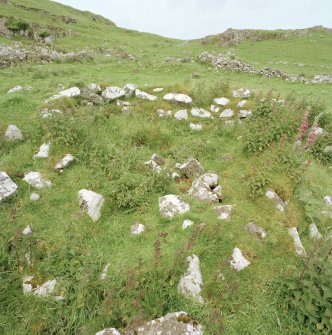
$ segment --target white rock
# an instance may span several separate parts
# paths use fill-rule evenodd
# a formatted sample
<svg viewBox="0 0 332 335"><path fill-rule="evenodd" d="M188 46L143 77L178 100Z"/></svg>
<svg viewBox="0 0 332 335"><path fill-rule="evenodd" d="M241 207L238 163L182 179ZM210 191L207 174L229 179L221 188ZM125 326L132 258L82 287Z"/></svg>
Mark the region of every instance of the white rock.
<svg viewBox="0 0 332 335"><path fill-rule="evenodd" d="M167 111L162 109L157 109L156 111L157 115L161 118L167 118L172 116L172 111L170 110Z"/></svg>
<svg viewBox="0 0 332 335"><path fill-rule="evenodd" d="M109 328L105 329L96 333L95 335L121 335L119 331L117 329L113 328Z"/></svg>
<svg viewBox="0 0 332 335"><path fill-rule="evenodd" d="M243 100L239 102L238 101L237 107L242 108L247 104L247 100Z"/></svg>
<svg viewBox="0 0 332 335"><path fill-rule="evenodd" d="M55 279L51 280L50 280L44 283L40 286L35 289L34 292L35 295L43 296L47 296L52 294L54 291L55 287L57 283L57 280Z"/></svg>
<svg viewBox="0 0 332 335"><path fill-rule="evenodd" d="M77 97L81 95L81 90L77 87L71 87L71 88L61 91L58 94L51 97L46 100L45 103L65 97Z"/></svg>
<svg viewBox="0 0 332 335"><path fill-rule="evenodd" d="M238 248L234 248L232 256L232 260L230 262L231 266L234 270L239 271L243 270L245 268L250 265L250 261L247 260L242 254L241 250Z"/></svg>
<svg viewBox="0 0 332 335"><path fill-rule="evenodd" d="M184 163L179 166L179 168L181 171L183 175L185 175L186 178L190 178L193 177L197 178L204 174L204 169L200 163L199 162L199 161L194 158L188 158Z"/></svg>
<svg viewBox="0 0 332 335"><path fill-rule="evenodd" d="M302 244L301 240L296 227L292 228L289 228L288 233L289 231L289 234L292 238L294 242L294 245L296 250L296 254L299 256L304 257L306 256L306 252Z"/></svg>
<svg viewBox="0 0 332 335"><path fill-rule="evenodd" d="M161 165L165 165L164 164L163 158L162 160L157 154L153 154L150 160L145 162L145 165L150 166L152 169L158 173L160 173L165 168Z"/></svg>
<svg viewBox="0 0 332 335"><path fill-rule="evenodd" d="M240 110L239 113L239 117L240 119L244 119L252 115L252 112L250 111L244 110Z"/></svg>
<svg viewBox="0 0 332 335"><path fill-rule="evenodd" d="M18 187L10 178L5 172L0 172L0 201L1 201L7 198L16 192L16 191Z"/></svg>
<svg viewBox="0 0 332 335"><path fill-rule="evenodd" d="M75 157L70 154L65 154L61 160L55 165L54 170L57 171L61 171L66 167L72 163L75 159Z"/></svg>
<svg viewBox="0 0 332 335"><path fill-rule="evenodd" d="M31 286L30 281L35 277L31 276L24 276L23 279L23 294L26 295L30 293L32 293L33 289L32 284Z"/></svg>
<svg viewBox="0 0 332 335"><path fill-rule="evenodd" d="M330 206L332 206L332 196L325 196L324 199L325 203Z"/></svg>
<svg viewBox="0 0 332 335"><path fill-rule="evenodd" d="M88 214L95 223L100 217L102 207L104 203L104 199L103 196L92 191L84 189L83 189L79 191L79 201L80 205Z"/></svg>
<svg viewBox="0 0 332 335"><path fill-rule="evenodd" d="M225 106L229 104L230 102L230 100L229 99L225 97L220 97L222 98L218 98L214 99L214 103L216 103L218 105Z"/></svg>
<svg viewBox="0 0 332 335"><path fill-rule="evenodd" d="M202 126L200 123L190 123L190 129L196 131L201 131L203 127Z"/></svg>
<svg viewBox="0 0 332 335"><path fill-rule="evenodd" d="M125 96L126 93L124 89L117 87L106 87L104 91L102 93L102 98L107 101L110 102Z"/></svg>
<svg viewBox="0 0 332 335"><path fill-rule="evenodd" d="M188 114L187 110L180 110L178 111L174 114L174 118L178 120L187 120L188 118Z"/></svg>
<svg viewBox="0 0 332 335"><path fill-rule="evenodd" d="M127 83L124 87L125 88L123 88L125 92L125 96L128 98L132 97L135 93L135 90L138 88L136 84L131 83Z"/></svg>
<svg viewBox="0 0 332 335"><path fill-rule="evenodd" d="M233 207L235 206L233 205L223 205L215 207L215 211L219 220L230 220Z"/></svg>
<svg viewBox="0 0 332 335"><path fill-rule="evenodd" d="M182 103L191 104L192 102L192 98L187 95L178 93L168 93L162 98L166 101L174 102L178 102Z"/></svg>
<svg viewBox="0 0 332 335"><path fill-rule="evenodd" d="M275 203L276 207L279 211L284 212L286 204L285 203L274 190L270 189L265 193L266 197L273 201Z"/></svg>
<svg viewBox="0 0 332 335"><path fill-rule="evenodd" d="M194 224L194 222L190 220L187 219L183 221L182 228L185 229L186 229Z"/></svg>
<svg viewBox="0 0 332 335"><path fill-rule="evenodd" d="M92 83L88 85L88 89L92 92L95 93L100 92L102 91L101 87L97 84L96 83Z"/></svg>
<svg viewBox="0 0 332 335"><path fill-rule="evenodd" d="M11 89L7 92L8 94L13 93L20 91L24 89L24 87L20 85L19 85L15 86L15 87Z"/></svg>
<svg viewBox="0 0 332 335"><path fill-rule="evenodd" d="M100 275L100 280L105 280L107 276L108 271L111 264L109 263L107 264L106 264L102 271Z"/></svg>
<svg viewBox="0 0 332 335"><path fill-rule="evenodd" d="M319 228L315 225L317 224L310 224L309 231L309 235L311 239L317 240L322 238L322 236L318 229Z"/></svg>
<svg viewBox="0 0 332 335"><path fill-rule="evenodd" d="M55 109L50 110L46 108L46 109L41 110L41 115L43 119L44 117L44 119L52 117L54 115L59 114L63 114L61 110Z"/></svg>
<svg viewBox="0 0 332 335"><path fill-rule="evenodd" d="M231 109L227 109L225 110L220 114L220 118L226 118L233 117L234 115L234 111Z"/></svg>
<svg viewBox="0 0 332 335"><path fill-rule="evenodd" d="M177 180L179 180L181 177L178 173L174 172L173 171L171 175L172 179Z"/></svg>
<svg viewBox="0 0 332 335"><path fill-rule="evenodd" d="M30 226L28 226L24 228L22 232L23 235L30 235L32 232L32 230Z"/></svg>
<svg viewBox="0 0 332 335"><path fill-rule="evenodd" d="M38 172L30 172L26 174L23 179L25 181L33 187L36 188L40 189L43 188L48 188L52 186L52 184L50 181L43 179L40 173Z"/></svg>
<svg viewBox="0 0 332 335"><path fill-rule="evenodd" d="M135 92L136 97L139 98L146 100L153 101L157 100L158 98L155 96L142 91L138 89L136 89Z"/></svg>
<svg viewBox="0 0 332 335"><path fill-rule="evenodd" d="M251 96L253 92L253 90L246 88L241 88L237 90L234 90L233 93L233 97L238 98L247 98L251 97Z"/></svg>
<svg viewBox="0 0 332 335"><path fill-rule="evenodd" d="M218 107L212 104L210 108L212 112L217 113L220 111L220 107Z"/></svg>
<svg viewBox="0 0 332 335"><path fill-rule="evenodd" d="M199 200L214 203L218 203L220 199L219 195L213 192L213 191L218 185L218 177L216 174L210 173L206 173L194 180L191 187L188 192L189 195Z"/></svg>
<svg viewBox="0 0 332 335"><path fill-rule="evenodd" d="M164 88L155 88L154 87L153 92L158 93L163 92Z"/></svg>
<svg viewBox="0 0 332 335"><path fill-rule="evenodd" d="M324 135L326 133L323 128L317 127L314 131L314 132L316 136Z"/></svg>
<svg viewBox="0 0 332 335"><path fill-rule="evenodd" d="M139 223L136 223L132 225L131 228L130 233L131 231L131 235L138 235L144 232L145 230L145 226L143 224Z"/></svg>
<svg viewBox="0 0 332 335"><path fill-rule="evenodd" d="M211 113L202 108L192 108L191 113L193 117L206 118L211 118Z"/></svg>
<svg viewBox="0 0 332 335"><path fill-rule="evenodd" d="M9 125L6 130L4 138L5 141L9 142L14 141L18 141L23 139L23 136L19 128L15 125Z"/></svg>
<svg viewBox="0 0 332 335"><path fill-rule="evenodd" d="M174 215L180 214L184 214L190 210L190 206L183 199L176 195L171 194L160 198L159 201L159 209L161 216L167 218L172 219Z"/></svg>
<svg viewBox="0 0 332 335"><path fill-rule="evenodd" d="M34 201L34 202L39 200L40 199L40 195L36 193L32 193L30 196L30 201Z"/></svg>
<svg viewBox="0 0 332 335"><path fill-rule="evenodd" d="M192 255L187 258L189 265L187 271L184 276L181 277L180 282L178 288L179 292L186 297L191 298L200 303L204 303L204 301L200 294L201 294L202 277L200 269L199 259L196 255Z"/></svg>
<svg viewBox="0 0 332 335"><path fill-rule="evenodd" d="M48 158L49 155L50 143L45 143L41 145L37 154L34 155L33 158Z"/></svg>

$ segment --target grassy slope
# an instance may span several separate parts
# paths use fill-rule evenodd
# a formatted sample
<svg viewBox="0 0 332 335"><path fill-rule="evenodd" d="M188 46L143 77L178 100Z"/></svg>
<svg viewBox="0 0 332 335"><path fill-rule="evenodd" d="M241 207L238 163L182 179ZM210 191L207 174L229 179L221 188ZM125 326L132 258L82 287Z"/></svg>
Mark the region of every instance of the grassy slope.
<svg viewBox="0 0 332 335"><path fill-rule="evenodd" d="M77 333L79 327L86 325L85 334L91 334L105 326L115 325L117 311L130 319L133 315L148 319L173 310L186 310L204 324L207 334L221 334L221 323L225 328L225 334L301 334L301 327L276 307L274 303L278 296L274 279L295 268L302 262L295 257L291 241L285 227L291 223L299 226L305 246L309 249L312 243L307 239L307 224L303 219L300 205L294 198L295 208L286 213L286 218L278 213L265 198L250 201L241 176L251 171L253 166L261 166L267 157L249 157L243 154L243 142L237 138L244 133L244 126L226 129L217 120L204 122L205 130L200 133L189 132L187 123L157 119L153 110L164 105L159 102L150 104L133 100L135 112L128 116L117 113L114 107L92 110L86 107L75 107L73 130L80 129L79 140L95 146L91 159L82 155L80 145L71 144L65 145L64 140L71 140L71 132L59 128L57 132L69 136L53 144L49 160L33 161L32 155L43 141L47 140L49 132L37 113L46 97L58 91L57 84L68 86L93 82L123 85L127 82L134 82L143 87L163 86L172 89L171 85L184 83L188 86L204 87L220 80L229 82L232 87L248 86L264 92L272 90L284 95L294 92L297 96L323 100L331 110L332 103L331 85L307 85L287 83L279 80L226 72L218 73L199 63L168 65L161 63L166 56L194 57L204 50L221 51L215 46L203 46L125 30L90 21L90 15L51 2L16 1L21 4L44 9L55 14L74 16L79 22L74 27L78 36L58 40L55 47L62 49L105 46L122 48L136 56L139 62L115 61L99 57L91 62L79 64L29 64L1 70L0 77L1 135L8 124L17 124L26 136L26 141L17 145L2 144L0 171L8 171L20 188L18 194L12 200L1 205L0 219L3 238L1 245L1 255L5 269L0 302L4 313L0 318L0 329L6 334L40 334L45 329L68 334ZM158 196L174 192L189 200L193 208L187 217L198 223L208 224L188 254L194 253L200 256L204 283L203 295L210 301L202 308L176 296L176 283L162 290L163 280L157 280L149 286L142 308L137 310L132 307L131 291L121 299L115 299L112 316L95 315L103 301L95 292L106 291L126 280L127 270L137 266L139 256L147 262L142 271L150 269L154 253L153 242L162 239L161 251L164 267L178 271L174 278L185 271L183 259L187 254L185 250L177 259L176 250L185 248L195 228L183 232L181 228L182 218L177 218L171 222L161 220L158 211ZM142 165L155 151L173 163L193 156L200 160L204 167L219 174L224 190L226 204L237 204L230 223L218 223L211 207L194 201L186 196L187 184L168 184L167 178L161 180L159 187L148 192L136 190L132 200L141 197L143 202L131 213L113 208L113 190L123 190L126 185L125 180L144 180L155 184L159 178ZM33 271L45 279L53 277L64 278L63 286L68 300L59 304L32 298L21 299L21 274L16 271L17 263L23 264L24 252L30 248L25 241L14 239L16 229L20 230L30 223L35 231L32 251L40 257ZM298 38L291 42L296 51L305 45L311 57L304 58L301 53L294 51L290 56L279 51L289 45L289 41L272 41L241 45L234 51L247 61L267 65L269 60L296 62L318 66L325 56L316 61L315 53L318 49ZM79 213L77 191L82 188L92 189L106 196L102 219L94 225L86 215ZM316 163L306 173L303 183L314 190L314 195L319 201L332 187L331 171ZM40 191L42 197L39 203L28 202L31 189L17 176L30 170L40 171L54 182L53 189ZM247 270L236 274L230 271L227 260L235 246L240 247L253 263ZM56 160L68 151L79 157L79 161L60 176L50 172ZM253 219L268 230L268 238L263 244L243 233L244 224ZM18 15L28 20L52 24L48 17L15 9L9 10L3 15ZM134 239L129 237L130 224L137 219L147 225L147 233ZM33 91L7 96L6 91L17 84L33 85ZM110 261L109 281L101 285L97 279L100 269ZM276 174L271 182L287 189L288 178ZM105 173L104 154L111 154L110 172ZM14 252L8 257L7 242L11 239L20 261ZM327 36L317 42L328 55ZM194 98L202 100L199 106L208 108L210 101L196 94ZM235 161L225 162L221 158L225 153L235 156ZM318 226L325 235L328 230L328 222L324 221ZM221 271L227 280L222 283L216 278ZM142 134L147 134L142 145L136 146ZM192 73L201 75L200 79L192 79ZM165 242L159 235L168 232ZM28 273L27 267L18 270ZM323 65L332 65L327 59Z"/></svg>

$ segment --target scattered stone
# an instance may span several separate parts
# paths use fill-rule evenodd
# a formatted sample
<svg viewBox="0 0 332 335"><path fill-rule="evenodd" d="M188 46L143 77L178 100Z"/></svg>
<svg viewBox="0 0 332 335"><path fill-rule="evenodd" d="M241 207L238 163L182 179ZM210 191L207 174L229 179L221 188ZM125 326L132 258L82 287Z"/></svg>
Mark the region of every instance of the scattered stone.
<svg viewBox="0 0 332 335"><path fill-rule="evenodd" d="M5 172L0 172L0 201L1 201L9 197L16 192L16 191L18 187L10 178Z"/></svg>
<svg viewBox="0 0 332 335"><path fill-rule="evenodd" d="M247 104L247 100L243 100L239 102L238 101L237 107L242 108Z"/></svg>
<svg viewBox="0 0 332 335"><path fill-rule="evenodd" d="M252 115L252 112L250 111L244 110L240 110L239 113L239 117L240 119L244 119Z"/></svg>
<svg viewBox="0 0 332 335"><path fill-rule="evenodd" d="M58 110L59 109L54 109L50 110L47 108L44 109L40 111L42 118L47 119L45 118L49 118L53 116L53 114L62 114L62 111Z"/></svg>
<svg viewBox="0 0 332 335"><path fill-rule="evenodd" d="M168 118L172 116L172 111L170 110L166 111L162 109L157 109L156 111L157 115L161 118Z"/></svg>
<svg viewBox="0 0 332 335"><path fill-rule="evenodd" d="M182 228L185 229L186 229L193 225L195 223L192 221L187 219L183 221Z"/></svg>
<svg viewBox="0 0 332 335"><path fill-rule="evenodd" d="M170 93L168 94L167 94L162 98L166 101L173 102L177 102L181 103L190 104L192 103L192 98L187 95L183 94L175 93Z"/></svg>
<svg viewBox="0 0 332 335"><path fill-rule="evenodd" d="M131 83L127 83L124 87L125 95L126 98L130 98L134 95L137 88L138 88L136 84Z"/></svg>
<svg viewBox="0 0 332 335"><path fill-rule="evenodd" d="M7 94L9 94L14 93L19 91L24 90L24 87L20 85L18 85L8 91Z"/></svg>
<svg viewBox="0 0 332 335"><path fill-rule="evenodd" d="M90 91L89 89L83 89L82 88L80 97L85 100L92 103L94 105L102 105L104 102L103 98L98 94Z"/></svg>
<svg viewBox="0 0 332 335"><path fill-rule="evenodd" d="M232 256L232 260L230 262L232 268L237 271L241 271L242 270L251 264L250 261L245 258L242 254L241 250L238 248L234 248Z"/></svg>
<svg viewBox="0 0 332 335"><path fill-rule="evenodd" d="M39 200L40 199L40 195L36 193L32 193L30 196L30 201L33 201L34 202Z"/></svg>
<svg viewBox="0 0 332 335"><path fill-rule="evenodd" d="M23 279L23 295L32 294L43 297L53 296L57 301L61 300L64 298L61 296L54 296L53 294L55 290L55 286L57 285L57 280L55 279L50 280L35 288L33 288L32 281L34 277L35 276L25 276Z"/></svg>
<svg viewBox="0 0 332 335"><path fill-rule="evenodd" d="M59 171L61 172L75 160L75 157L70 154L65 154L61 160L55 165L54 170L55 171Z"/></svg>
<svg viewBox="0 0 332 335"><path fill-rule="evenodd" d="M227 98L223 97L219 98L214 99L214 102L219 105L224 106L228 105L230 102L231 101Z"/></svg>
<svg viewBox="0 0 332 335"><path fill-rule="evenodd" d="M101 88L98 84L94 83L92 83L88 85L88 88L91 92L96 93L101 93L102 89Z"/></svg>
<svg viewBox="0 0 332 335"><path fill-rule="evenodd" d="M214 192L214 189L216 189L218 185L218 176L215 174L211 173L207 173L205 174L204 174L198 178L193 182L191 187L188 192L189 195L199 200L213 203L217 203L221 200L219 195Z"/></svg>
<svg viewBox="0 0 332 335"><path fill-rule="evenodd" d="M164 170L165 161L160 157L156 154L153 154L150 160L146 162L145 161L145 165L149 166L155 171L158 173L159 173L163 170Z"/></svg>
<svg viewBox="0 0 332 335"><path fill-rule="evenodd" d="M318 229L319 228L315 225L317 224L310 224L309 230L309 234L310 238L314 240L318 240L322 238L322 236Z"/></svg>
<svg viewBox="0 0 332 335"><path fill-rule="evenodd" d="M84 209L88 214L91 218L92 220L96 222L100 217L101 213L101 209L104 203L104 199L103 196L92 191L84 189L83 189L79 191L79 199L80 207Z"/></svg>
<svg viewBox="0 0 332 335"><path fill-rule="evenodd" d="M203 330L202 326L193 320L184 312L178 312L174 313L170 313L165 316L155 320L149 322L142 326L132 329L125 331L122 335L203 335ZM120 335L119 333L107 333L105 334L97 334L100 335Z"/></svg>
<svg viewBox="0 0 332 335"><path fill-rule="evenodd" d="M324 199L325 203L330 206L332 206L332 196L325 196Z"/></svg>
<svg viewBox="0 0 332 335"><path fill-rule="evenodd" d="M154 101L158 99L157 96L152 95L145 92L141 91L138 89L136 89L135 92L137 98L140 98L145 100Z"/></svg>
<svg viewBox="0 0 332 335"><path fill-rule="evenodd" d="M187 120L188 118L188 114L187 110L180 110L178 111L174 114L174 118L178 120Z"/></svg>
<svg viewBox="0 0 332 335"><path fill-rule="evenodd" d="M118 105L121 109L123 113L130 113L131 111L131 106L130 102L123 101L119 100L117 100L117 107Z"/></svg>
<svg viewBox="0 0 332 335"><path fill-rule="evenodd" d="M266 197L273 201L275 203L276 207L279 211L284 212L286 204L285 203L274 190L270 189L265 193Z"/></svg>
<svg viewBox="0 0 332 335"><path fill-rule="evenodd" d="M118 87L106 87L104 91L102 93L102 97L105 101L110 102L120 98L124 97L126 94L125 90Z"/></svg>
<svg viewBox="0 0 332 335"><path fill-rule="evenodd" d="M32 230L30 226L28 226L24 228L22 232L22 234L26 236L26 235L30 235L32 232Z"/></svg>
<svg viewBox="0 0 332 335"><path fill-rule="evenodd" d="M229 118L234 116L234 111L231 109L227 109L225 110L220 114L220 118L222 119L225 118Z"/></svg>
<svg viewBox="0 0 332 335"><path fill-rule="evenodd" d="M212 104L210 108L212 112L217 113L220 111L220 107L218 107Z"/></svg>
<svg viewBox="0 0 332 335"><path fill-rule="evenodd" d="M61 91L58 94L51 97L46 100L45 103L65 97L77 97L81 95L81 90L77 87L71 87L71 88Z"/></svg>
<svg viewBox="0 0 332 335"><path fill-rule="evenodd" d="M33 158L48 158L49 155L50 143L45 143L41 145L37 154L34 155Z"/></svg>
<svg viewBox="0 0 332 335"><path fill-rule="evenodd" d="M211 118L211 113L202 108L193 108L191 111L191 113L193 117L206 118Z"/></svg>
<svg viewBox="0 0 332 335"><path fill-rule="evenodd" d="M154 87L153 92L158 93L165 91L164 90L164 88L155 88Z"/></svg>
<svg viewBox="0 0 332 335"><path fill-rule="evenodd" d="M187 258L189 265L187 271L184 276L181 277L178 289L181 294L188 298L192 298L196 301L200 303L204 303L204 301L200 294L201 293L202 277L200 269L199 259L196 255L192 255Z"/></svg>
<svg viewBox="0 0 332 335"><path fill-rule="evenodd" d="M131 231L131 235L138 235L144 232L145 230L145 226L143 224L139 223L136 223L132 225L131 228L130 233Z"/></svg>
<svg viewBox="0 0 332 335"><path fill-rule="evenodd" d="M289 234L292 238L294 242L294 245L296 250L296 254L299 256L304 257L306 256L306 252L303 246L299 236L298 231L296 227L292 228L289 228L288 233L289 231Z"/></svg>
<svg viewBox="0 0 332 335"><path fill-rule="evenodd" d="M117 329L113 328L109 328L105 329L96 333L95 335L121 335L119 331Z"/></svg>
<svg viewBox="0 0 332 335"><path fill-rule="evenodd" d="M190 210L190 208L189 204L184 201L183 199L176 195L171 194L160 198L159 201L159 209L161 216L167 218L172 219L174 215L180 214L184 214Z"/></svg>
<svg viewBox="0 0 332 335"><path fill-rule="evenodd" d="M52 182L49 181L42 178L41 173L37 172L30 172L26 174L25 175L23 179L25 181L30 185L35 188L41 189L42 188L48 188L52 187Z"/></svg>
<svg viewBox="0 0 332 335"><path fill-rule="evenodd" d="M190 123L190 129L196 131L201 131L203 127L202 126L200 123Z"/></svg>
<svg viewBox="0 0 332 335"><path fill-rule="evenodd" d="M108 271L111 264L109 263L107 264L106 264L102 271L100 275L100 280L105 280L107 276Z"/></svg>
<svg viewBox="0 0 332 335"><path fill-rule="evenodd" d="M23 136L20 129L15 125L9 125L5 133L4 140L8 142L19 141L19 140L23 140Z"/></svg>
<svg viewBox="0 0 332 335"><path fill-rule="evenodd" d="M200 163L194 158L188 158L179 168L186 178L188 178L188 179L192 177L197 178L203 174L204 174L204 169Z"/></svg>
<svg viewBox="0 0 332 335"><path fill-rule="evenodd" d="M215 207L215 211L219 220L225 220L229 221L231 217L233 207L235 206L233 205L221 205L223 206L219 206Z"/></svg>
<svg viewBox="0 0 332 335"><path fill-rule="evenodd" d="M247 231L256 237L256 239L261 240L265 239L266 237L266 230L263 228L259 226L257 226L255 222L250 222L245 226L245 230Z"/></svg>
<svg viewBox="0 0 332 335"><path fill-rule="evenodd" d="M252 96L253 92L253 90L246 88L241 88L237 90L233 90L233 97L236 98L250 98Z"/></svg>

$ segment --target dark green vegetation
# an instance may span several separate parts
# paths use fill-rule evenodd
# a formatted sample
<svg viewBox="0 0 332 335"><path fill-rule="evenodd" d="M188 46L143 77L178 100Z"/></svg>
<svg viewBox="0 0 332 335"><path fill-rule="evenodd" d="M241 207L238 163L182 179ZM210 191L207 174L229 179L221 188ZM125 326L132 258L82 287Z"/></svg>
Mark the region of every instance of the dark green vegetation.
<svg viewBox="0 0 332 335"><path fill-rule="evenodd" d="M0 334L93 334L104 327L123 327L155 318L174 311L185 310L204 326L205 334L306 334L310 325L312 335L329 328L328 315L322 315L330 306L330 259L323 250L320 262L315 262L317 246L308 236L309 224L315 222L323 236L330 234L331 220L320 213L325 209L323 197L332 193L331 157L323 151L331 142L330 135L318 138L313 146L294 147L304 114L310 106L310 127L320 113L319 126L331 133L332 84L310 85L225 71L217 72L208 65L197 61L200 52L231 52L259 68L267 65L294 73L300 71L307 75L331 73L332 35L327 31L254 42L250 40L231 48L214 43L206 45L199 41L185 42L119 28L103 18L48 1L22 0L0 5L0 14L31 25L38 23L45 38L51 27L74 31L70 36L56 39L54 48L59 51L78 51L88 46L96 55L87 59L61 60L51 63L28 63L0 70L0 138L9 124L16 124L23 132L25 141L14 144L0 142L0 171L6 171L19 186L17 194L0 205ZM137 83L141 89L151 93L153 87L164 87L166 92L176 91L191 94L195 106L208 109L214 98L224 96L231 98L234 110L239 99L232 98L230 88L249 87L255 89L256 94L246 107L253 110L252 119L228 128L218 118L202 121L203 132L189 131L189 122L180 122L174 119L160 119L154 111L158 108L177 110L184 106L165 103L159 93L157 103L131 99L133 112L126 116L114 103L98 107L84 106L75 98L55 101L48 106L61 109L65 114L46 120L41 119L39 112L46 98L60 90L58 85L83 87L92 82L122 86L128 82ZM224 204L235 204L231 222L218 221L212 207L187 197L190 180L176 183L165 174L154 174L144 163L154 152L165 158L170 167L192 156L198 159L206 170L217 173L223 186ZM177 294L178 280L187 268L186 257L194 253L200 257L204 287L202 294L206 303L201 307ZM22 276L33 273L36 285L56 277L59 281L59 294L65 298L60 302L22 294ZM159 217L158 197L172 193L182 195L193 207L188 215L168 221ZM101 219L95 223L79 209L77 192L83 188L94 190L106 197ZM36 204L28 200L33 190L20 178L28 171L39 171L54 183L54 188L38 191L42 198ZM234 247L239 247L251 262L249 267L238 273L231 270L228 261ZM287 227L297 227L309 257L303 261L296 256ZM281 214L263 194L267 187L273 188L289 204ZM68 151L79 160L60 175L52 172L54 164ZM243 230L250 220L267 229L267 240L258 241ZM50 159L35 161L32 157L41 144L51 140ZM130 237L130 226L135 221L143 222L148 229L142 236ZM8 95L7 91L18 84L32 86L33 90ZM99 281L100 272L107 263L111 264L106 281ZM181 227L184 217L193 220L196 225L184 231ZM22 236L22 228L32 225L33 234L27 238ZM77 23L65 23L57 18L61 16L72 17ZM14 40L32 46L36 43L25 37ZM271 104L271 98L286 99L285 105ZM165 57L179 57L181 62L165 63ZM321 288L325 293L314 296L313 287ZM28 267L25 256L29 251L33 265ZM112 50L110 58L99 51L108 49ZM0 37L0 42L10 44L15 41ZM127 54L135 55L135 62L128 59ZM283 278L291 278L285 289ZM269 61L289 63L270 65ZM309 302L299 300L303 294ZM224 161L225 154L233 159ZM304 68L293 64L304 63ZM203 230L199 223L207 224Z"/></svg>

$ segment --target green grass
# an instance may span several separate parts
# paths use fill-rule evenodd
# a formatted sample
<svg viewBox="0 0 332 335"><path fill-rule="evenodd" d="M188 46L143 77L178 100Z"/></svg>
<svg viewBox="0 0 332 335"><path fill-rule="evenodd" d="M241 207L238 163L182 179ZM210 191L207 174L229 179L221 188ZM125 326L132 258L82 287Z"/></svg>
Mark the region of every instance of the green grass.
<svg viewBox="0 0 332 335"><path fill-rule="evenodd" d="M294 154L302 162L309 158L313 164L301 170L298 183L292 178L299 173L291 164L289 172L277 159L280 152L286 156L297 133L290 134L285 147L278 142L260 155L250 155L244 150L247 136L260 136L251 132L250 122L226 128L217 118L201 121L204 127L202 132L189 131L189 122L157 118L155 108L169 108L175 111L183 107L162 102L163 93L158 94L158 101L152 103L132 98L133 112L128 115L122 114L114 103L100 107L81 106L75 98L55 102L54 106L66 111L65 115L46 121L40 118L39 112L47 98L60 90L59 84L69 87L76 85L84 86L92 82L122 86L128 82L135 82L143 91L152 92L153 87L165 87L165 92L176 90L188 92L194 99L194 106L208 108L216 96L227 96L232 99L231 106L235 108L238 99L232 98L230 88L249 87L254 89L257 97L270 92L283 98L290 96L296 99L286 108L293 113L288 122L302 119L306 106L295 108L301 100L316 106L318 101L326 105L325 113L331 115L332 85L306 85L241 73L217 72L208 65L196 61L202 51L219 52L230 50L213 45L205 46L196 41L190 43L126 30L109 24L100 18L92 22L90 13L81 12L49 1L20 0L15 3L45 10L50 14L73 16L77 21L77 25L69 25L56 21L50 16L4 4L2 14L45 25L54 25L75 30L76 36L56 40L55 49L78 50L88 46L96 50L100 47L120 49L135 55L136 62L96 54L93 60L69 63L65 61L48 64L23 64L0 70L0 139L9 124L16 124L23 132L25 141L14 144L0 142L0 171L6 171L19 186L17 195L0 204L0 333L9 335L42 334L92 334L106 327L124 327L133 323L147 321L173 311L184 310L204 325L204 334L263 334L305 334L302 325L281 307L280 281L287 275L298 273L304 264L296 255L286 227L297 226L307 251L311 251L313 243L308 237L308 227L312 217L325 237L330 231L330 221L318 213L324 208L323 197L332 191L331 170L307 152ZM320 69L319 65L330 66L331 36L318 34L283 40L266 41L256 43L244 42L232 51L242 59L259 67L272 66L297 74L296 62L307 64L302 70L308 75L329 73ZM223 186L224 204L236 204L230 222L218 222L212 205L203 204L188 197L189 182L174 183L166 174L155 174L143 164L156 152L166 159L169 168L191 156L197 158L206 170L217 173ZM202 294L206 303L201 307L177 294L178 279L186 270L186 257L194 253L200 257L204 285ZM290 202L285 214L280 214L265 197L251 198L248 189L249 176L265 170L270 180L269 184L283 194ZM59 290L65 299L61 302L22 295L22 275L33 273L38 284L55 277L59 280ZM189 214L170 221L161 218L158 209L158 197L172 193L182 195L192 206ZM95 223L79 208L77 192L83 188L94 190L106 197L101 219ZM39 171L54 183L53 188L38 191L42 198L34 204L28 200L32 190L21 178L27 171ZM242 272L233 273L228 262L234 247L239 247L252 264ZM250 220L267 229L267 240L258 242L243 229ZM60 175L52 172L53 165L68 151L78 160ZM43 142L51 141L50 158L35 161L32 156ZM146 233L136 237L130 237L130 226L135 220L146 224ZM18 84L32 86L33 90L7 95L7 91ZM187 62L173 65L163 63L167 56L186 58ZM193 220L196 225L183 232L181 227L184 217ZM101 282L98 275L107 263L111 264L107 279ZM34 232L31 238L23 238L20 231L30 224ZM33 262L32 267L27 266L24 256L30 250ZM288 61L289 66L271 65L269 61ZM206 223L201 233L196 230L199 223ZM223 155L231 155L235 160L223 161ZM249 107L254 109L258 102L252 98ZM277 125L285 126L284 118L277 119ZM20 38L24 45L33 43ZM332 129L328 120L324 128ZM155 246L159 239L160 251Z"/></svg>

